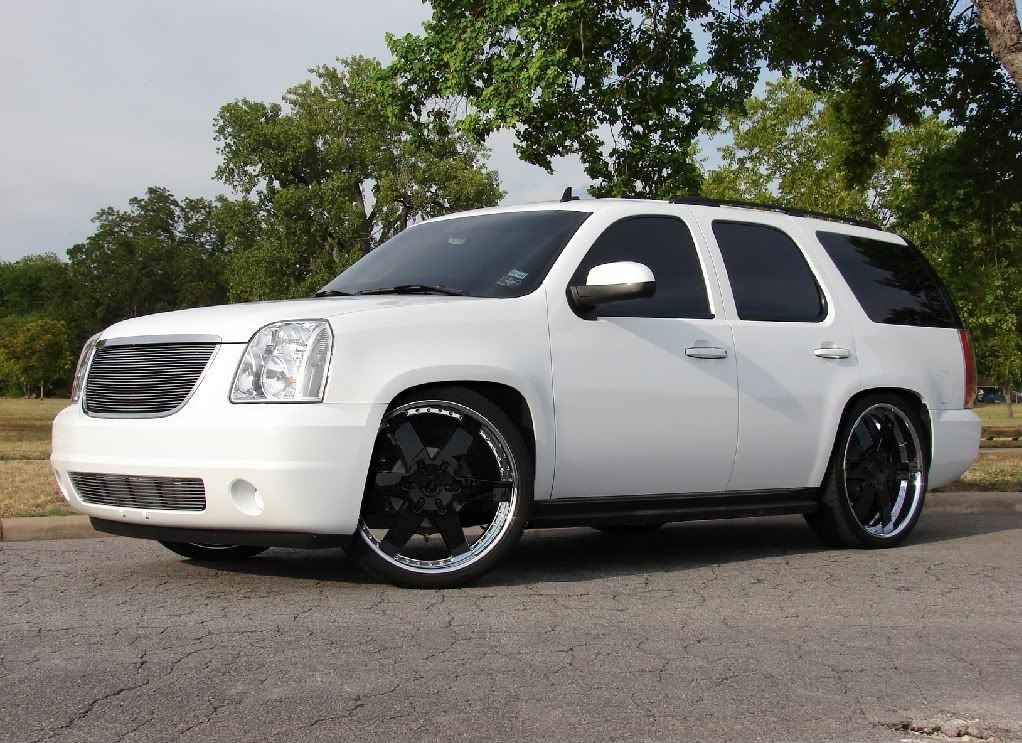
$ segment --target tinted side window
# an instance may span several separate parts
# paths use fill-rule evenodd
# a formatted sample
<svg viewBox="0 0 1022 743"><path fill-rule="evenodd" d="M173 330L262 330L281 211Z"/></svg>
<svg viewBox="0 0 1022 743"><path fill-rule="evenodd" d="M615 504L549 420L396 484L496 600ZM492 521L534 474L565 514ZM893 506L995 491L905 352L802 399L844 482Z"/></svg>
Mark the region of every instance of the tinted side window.
<svg viewBox="0 0 1022 743"><path fill-rule="evenodd" d="M780 230L761 224L713 221L713 231L719 246L729 278L739 318L745 320L784 322L818 322L827 314L823 294L802 252L792 239Z"/></svg>
<svg viewBox="0 0 1022 743"><path fill-rule="evenodd" d="M910 246L856 236L819 231L817 236L869 318L878 323L935 327L957 327L959 323L947 292L923 257Z"/></svg>
<svg viewBox="0 0 1022 743"><path fill-rule="evenodd" d="M693 238L686 224L678 219L666 216L628 217L609 226L596 240L576 271L571 281L572 285L584 284L590 270L597 265L620 261L633 261L649 266L657 282L654 297L616 302L600 308L599 315L606 317L668 317L711 318L706 286Z"/></svg>

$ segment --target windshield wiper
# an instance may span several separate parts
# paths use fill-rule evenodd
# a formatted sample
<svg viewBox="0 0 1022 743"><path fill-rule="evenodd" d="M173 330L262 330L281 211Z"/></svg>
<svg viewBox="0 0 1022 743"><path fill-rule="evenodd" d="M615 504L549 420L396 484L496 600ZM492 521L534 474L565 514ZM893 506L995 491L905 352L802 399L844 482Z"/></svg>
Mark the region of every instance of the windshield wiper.
<svg viewBox="0 0 1022 743"><path fill-rule="evenodd" d="M355 292L356 295L399 294L410 294L415 293L449 295L447 296L468 296L468 292L439 285L415 284L406 284L390 287L384 287L368 289Z"/></svg>
<svg viewBox="0 0 1022 743"><path fill-rule="evenodd" d="M338 290L329 289L325 289L315 293L314 297L324 297L347 296L353 296L352 293Z"/></svg>

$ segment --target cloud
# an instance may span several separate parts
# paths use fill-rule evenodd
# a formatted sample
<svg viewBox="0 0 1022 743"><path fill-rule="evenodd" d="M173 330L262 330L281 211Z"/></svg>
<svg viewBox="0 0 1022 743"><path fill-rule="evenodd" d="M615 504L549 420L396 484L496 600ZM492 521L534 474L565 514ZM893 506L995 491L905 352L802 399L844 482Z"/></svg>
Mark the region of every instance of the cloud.
<svg viewBox="0 0 1022 743"><path fill-rule="evenodd" d="M354 54L388 57L383 33L402 34L417 31L429 8L416 0L303 0L291 4L265 0L176 0L172 3L142 3L135 0L100 0L84 4L58 0L0 3L0 99L3 103L0 135L0 261L42 251L61 254L92 232L91 217L104 206L123 207L149 185L164 185L178 196L222 194L224 187L212 178L218 161L211 122L220 105L238 97L277 101L286 88L306 78L308 68ZM582 192L587 182L576 158L559 161L555 176L518 161L510 133L493 136L491 165L501 172L508 204L556 198L567 184Z"/></svg>

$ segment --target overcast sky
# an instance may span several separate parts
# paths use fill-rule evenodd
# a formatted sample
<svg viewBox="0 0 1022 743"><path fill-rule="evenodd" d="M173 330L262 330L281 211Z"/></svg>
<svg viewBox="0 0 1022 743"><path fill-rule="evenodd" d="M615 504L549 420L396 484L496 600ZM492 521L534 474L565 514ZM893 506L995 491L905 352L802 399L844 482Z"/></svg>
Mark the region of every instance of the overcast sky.
<svg viewBox="0 0 1022 743"><path fill-rule="evenodd" d="M60 255L91 232L90 218L104 206L125 207L128 199L153 184L167 187L176 195L208 196L227 191L212 176L218 161L212 134L212 120L220 105L238 97L277 101L286 88L307 78L307 69L353 53L388 58L383 34L416 32L428 11L419 0L277 0L175 0L171 2L141 2L137 0L0 0L0 260L11 260L30 253L54 252ZM510 135L496 136L490 165L499 171L509 204L555 198L567 184L583 191L588 182L577 160L560 160L555 175L517 161Z"/></svg>

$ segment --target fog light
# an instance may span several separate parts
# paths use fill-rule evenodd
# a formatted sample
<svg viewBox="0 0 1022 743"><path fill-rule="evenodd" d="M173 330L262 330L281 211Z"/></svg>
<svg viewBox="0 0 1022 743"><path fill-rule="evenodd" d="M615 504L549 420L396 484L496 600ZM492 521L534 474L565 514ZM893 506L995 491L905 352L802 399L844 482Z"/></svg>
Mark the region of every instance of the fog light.
<svg viewBox="0 0 1022 743"><path fill-rule="evenodd" d="M249 481L242 479L237 479L232 482L230 486L230 494L235 505L244 515L255 516L261 514L264 508L264 503L256 487Z"/></svg>

